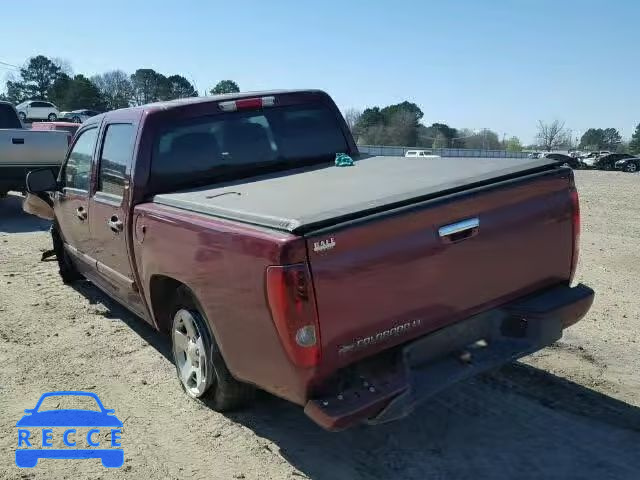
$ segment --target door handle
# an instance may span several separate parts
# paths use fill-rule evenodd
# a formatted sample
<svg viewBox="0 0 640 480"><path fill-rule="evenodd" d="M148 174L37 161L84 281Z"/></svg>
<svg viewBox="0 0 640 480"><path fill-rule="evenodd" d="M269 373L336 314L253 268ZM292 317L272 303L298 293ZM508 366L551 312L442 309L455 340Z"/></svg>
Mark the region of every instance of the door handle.
<svg viewBox="0 0 640 480"><path fill-rule="evenodd" d="M117 216L113 215L107 222L107 224L111 230L115 233L120 233L123 229L123 221L119 220Z"/></svg>
<svg viewBox="0 0 640 480"><path fill-rule="evenodd" d="M438 229L438 233L442 240L448 243L453 243L473 237L478 233L479 225L479 219L475 217L444 226Z"/></svg>
<svg viewBox="0 0 640 480"><path fill-rule="evenodd" d="M12 144L24 144L24 138L12 138Z"/></svg>
<svg viewBox="0 0 640 480"><path fill-rule="evenodd" d="M78 218L80 221L84 221L87 219L88 215L88 213L83 206L81 206L76 209L76 214Z"/></svg>

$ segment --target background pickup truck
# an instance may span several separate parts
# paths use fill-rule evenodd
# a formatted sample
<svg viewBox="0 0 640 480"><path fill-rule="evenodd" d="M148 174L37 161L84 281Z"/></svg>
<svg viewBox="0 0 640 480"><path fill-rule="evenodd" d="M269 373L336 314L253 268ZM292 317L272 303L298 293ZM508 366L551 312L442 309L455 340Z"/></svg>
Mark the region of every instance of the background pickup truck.
<svg viewBox="0 0 640 480"><path fill-rule="evenodd" d="M547 159L482 159L378 157L361 156L334 102L321 91L279 91L218 96L168 102L114 111L89 119L79 130L57 180L47 171L30 172L27 182L31 193L52 192L52 210L45 205L41 214L54 219L53 241L64 282L85 277L158 329L171 335L176 372L187 395L197 398L209 395L212 407L223 411L248 402L255 386L303 406L306 414L323 427L336 431L360 422L381 423L408 415L414 405L455 382L508 362L553 343L589 310L594 292L584 285L570 286L578 258L579 206L571 170ZM345 153L356 159L353 166L335 167L336 153Z"/></svg>
<svg viewBox="0 0 640 480"><path fill-rule="evenodd" d="M27 172L35 168L49 167L57 172L65 156L72 134L66 131L35 131L24 129L13 106L7 102L0 102L0 197L5 195L10 190L25 191L25 179Z"/></svg>

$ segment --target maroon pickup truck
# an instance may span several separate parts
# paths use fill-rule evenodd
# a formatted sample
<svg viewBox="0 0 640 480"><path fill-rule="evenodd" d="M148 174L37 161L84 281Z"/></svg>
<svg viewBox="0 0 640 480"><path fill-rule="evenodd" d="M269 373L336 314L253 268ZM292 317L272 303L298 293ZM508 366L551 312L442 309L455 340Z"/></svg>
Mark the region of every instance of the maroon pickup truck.
<svg viewBox="0 0 640 480"><path fill-rule="evenodd" d="M319 90L248 93L172 101L119 110L93 117L79 128L57 180L49 171L34 171L27 176L29 191L45 201L29 201L30 209L53 219L52 238L64 282L86 278L162 332L169 333L178 377L186 393L193 398L208 396L213 407L223 411L248 403L256 386L304 407L305 413L324 428L337 430L359 423L380 423L406 416L416 404L457 381L501 365L549 345L560 338L563 330L587 314L595 293L585 285L570 286L578 258L579 204L571 170L547 159L469 158L411 158L360 155L343 119L330 97ZM337 153L345 153L356 161L350 166L336 166Z"/></svg>

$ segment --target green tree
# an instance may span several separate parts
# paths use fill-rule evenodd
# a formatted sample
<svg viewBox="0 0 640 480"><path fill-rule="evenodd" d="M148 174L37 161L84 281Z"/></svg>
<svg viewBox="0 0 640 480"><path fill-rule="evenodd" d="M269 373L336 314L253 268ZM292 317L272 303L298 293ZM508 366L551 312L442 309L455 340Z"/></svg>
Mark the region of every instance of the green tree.
<svg viewBox="0 0 640 480"><path fill-rule="evenodd" d="M457 141L456 146L460 143L466 148L473 149L485 149L492 150L501 149L502 146L497 133L488 129L483 129L478 131L474 131L469 129L459 129L459 134L461 138Z"/></svg>
<svg viewBox="0 0 640 480"><path fill-rule="evenodd" d="M61 68L50 59L42 55L39 55L34 57L30 58L26 66L20 69L21 87L26 97L36 99L46 99L47 92L61 75Z"/></svg>
<svg viewBox="0 0 640 480"><path fill-rule="evenodd" d="M393 112L389 118L385 122L385 128L384 130L386 139L385 143L389 145L406 146L415 146L417 141L417 133L418 121L415 112L408 110L400 109Z"/></svg>
<svg viewBox="0 0 640 480"><path fill-rule="evenodd" d="M75 76L69 84L65 97L62 108L66 110L86 109L101 110L105 110L105 103L98 87L82 74Z"/></svg>
<svg viewBox="0 0 640 480"><path fill-rule="evenodd" d="M633 154L640 154L640 125L639 123L636 127L634 132L629 143L629 152Z"/></svg>
<svg viewBox="0 0 640 480"><path fill-rule="evenodd" d="M92 82L96 85L100 92L107 110L111 110L128 107L132 103L134 95L133 87L129 75L120 70L114 70L92 77Z"/></svg>
<svg viewBox="0 0 640 480"><path fill-rule="evenodd" d="M193 85L184 77L180 75L172 75L166 78L169 99L173 99L193 97L197 97L198 93Z"/></svg>
<svg viewBox="0 0 640 480"><path fill-rule="evenodd" d="M231 80L222 80L215 85L210 91L211 95L223 94L232 93L237 93L241 91L237 83Z"/></svg>
<svg viewBox="0 0 640 480"><path fill-rule="evenodd" d="M425 127L419 123L419 119L423 117L423 111L414 103L406 101L401 103L387 106L382 108L376 106L365 109L357 119L354 130L360 144L382 144L404 146L415 146L418 141L418 135L423 132ZM432 138L428 144L432 144Z"/></svg>
<svg viewBox="0 0 640 480"><path fill-rule="evenodd" d="M362 113L357 123L358 128L364 131L372 127L382 125L384 124L384 117L381 113L379 107L373 107L369 108L366 108Z"/></svg>
<svg viewBox="0 0 640 480"><path fill-rule="evenodd" d="M418 134L417 145L422 146L431 145L435 148L446 148L452 146L453 141L458 135L458 131L454 128L442 123L434 123L428 127L418 126Z"/></svg>
<svg viewBox="0 0 640 480"><path fill-rule="evenodd" d="M599 128L597 129L593 128L589 128L582 136L580 142L580 148L592 150L601 150L605 143L604 130Z"/></svg>
<svg viewBox="0 0 640 480"><path fill-rule="evenodd" d="M7 92L6 96L9 101L14 104L18 104L25 100L27 100L30 98L27 92L24 87L24 85L21 81L13 80L7 80L6 85Z"/></svg>
<svg viewBox="0 0 640 480"><path fill-rule="evenodd" d="M620 134L617 129L613 128L607 128L603 130L604 149L605 148L614 152L622 141L622 138Z"/></svg>
<svg viewBox="0 0 640 480"><path fill-rule="evenodd" d="M507 151L512 152L518 152L522 151L523 148L521 143L518 137L514 136L513 136L506 141L506 145L505 146Z"/></svg>
<svg viewBox="0 0 640 480"><path fill-rule="evenodd" d="M169 95L167 85L167 80L165 76L152 69L138 69L135 73L131 75L131 82L133 90L133 102L137 105L142 105L164 99Z"/></svg>
<svg viewBox="0 0 640 480"><path fill-rule="evenodd" d="M382 114L386 121L389 121L396 113L401 112L406 112L411 114L415 116L416 122L420 120L424 115L422 111L415 103L404 101L404 102L397 104L387 106L380 110L381 115Z"/></svg>
<svg viewBox="0 0 640 480"><path fill-rule="evenodd" d="M73 80L68 74L62 73L56 80L52 85L47 92L47 98L62 110L66 110L66 100L68 91Z"/></svg>

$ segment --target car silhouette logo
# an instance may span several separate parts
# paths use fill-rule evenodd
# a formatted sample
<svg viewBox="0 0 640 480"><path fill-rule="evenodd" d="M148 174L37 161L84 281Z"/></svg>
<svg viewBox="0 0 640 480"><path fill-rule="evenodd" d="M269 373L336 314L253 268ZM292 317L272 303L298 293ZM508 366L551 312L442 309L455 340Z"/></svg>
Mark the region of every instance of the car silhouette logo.
<svg viewBox="0 0 640 480"><path fill-rule="evenodd" d="M18 432L18 446L15 452L15 462L18 467L25 468L35 467L39 459L43 458L60 459L75 459L100 458L103 465L108 468L117 468L122 466L124 461L124 453L119 442L123 424L115 415L115 410L105 408L97 395L91 392L77 391L57 391L43 394L33 409L25 409L26 414L17 422ZM43 401L49 397L90 397L95 401L100 410L72 409L40 410ZM52 442L53 432L52 427L65 427L62 440L65 446L70 447L62 449L52 448ZM101 429L110 429L110 448L102 448L99 436ZM76 428L86 428L91 427L83 438L79 438ZM34 429L41 429L41 449L35 438L35 433ZM88 447L97 448L81 448L84 439Z"/></svg>

